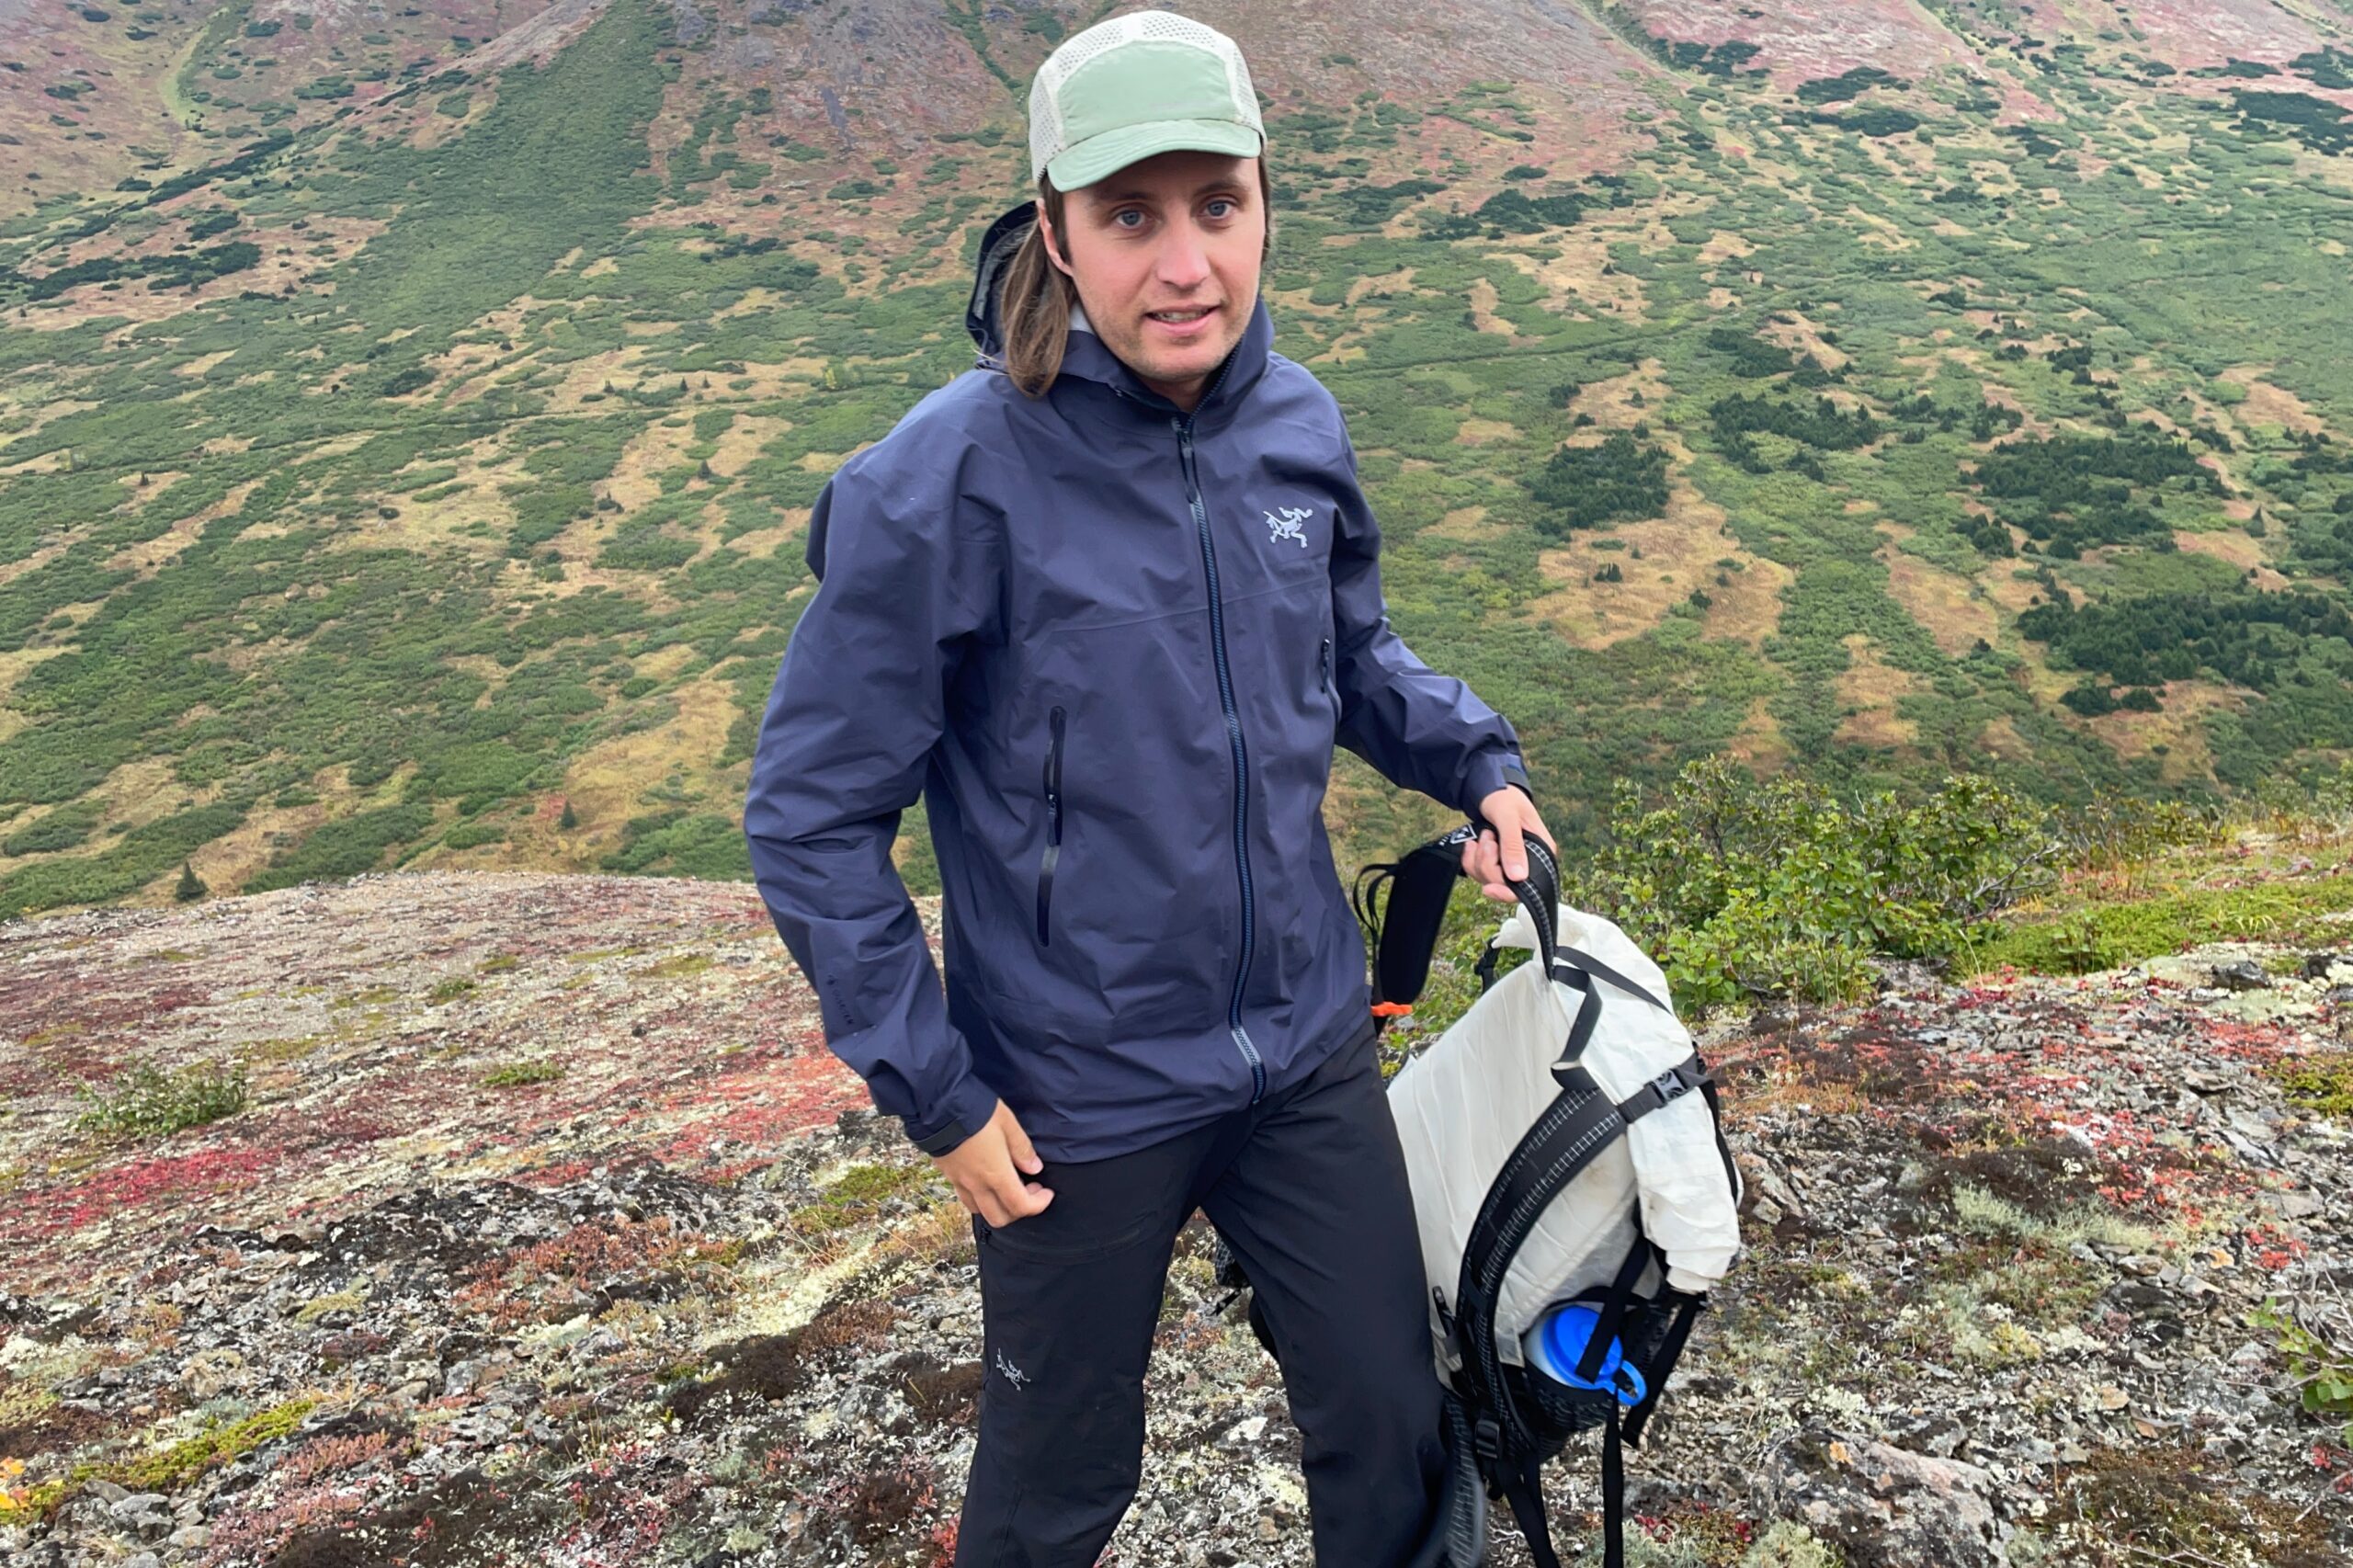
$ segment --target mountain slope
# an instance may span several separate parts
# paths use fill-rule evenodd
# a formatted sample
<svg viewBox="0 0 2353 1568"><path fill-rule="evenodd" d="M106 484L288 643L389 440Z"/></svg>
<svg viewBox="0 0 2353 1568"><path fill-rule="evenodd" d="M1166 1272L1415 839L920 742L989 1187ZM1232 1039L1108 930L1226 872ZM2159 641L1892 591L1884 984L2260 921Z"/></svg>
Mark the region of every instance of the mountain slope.
<svg viewBox="0 0 2353 1568"><path fill-rule="evenodd" d="M1354 27L1303 4L1202 9L1242 39L1268 104L1280 233L1267 287L1282 350L1314 369L1347 409L1389 545L1384 574L1397 624L1433 665L1465 676L1523 730L1556 828L1587 834L1614 776L1646 783L1710 751L1860 787L1976 767L2047 798L2246 790L2325 772L2353 744L2346 566L2353 558L2352 380L2341 355L2353 59L2326 8L1936 6L1448 1ZM551 6L386 17L330 6L0 15L0 62L51 51L44 81L136 48L46 130L12 100L8 153L83 170L94 189L16 216L0 238L0 911L167 897L183 863L218 892L407 864L745 874L735 812L756 719L807 582L798 529L830 469L971 358L960 324L971 244L1027 180L1020 87L1052 42L1096 15L1072 6L561 0ZM1344 757L1330 812L1344 859L1392 851L1443 816ZM98 185L117 151L186 106L165 51L268 80L177 140L153 135L140 189ZM902 857L918 889L931 874L916 812Z"/></svg>

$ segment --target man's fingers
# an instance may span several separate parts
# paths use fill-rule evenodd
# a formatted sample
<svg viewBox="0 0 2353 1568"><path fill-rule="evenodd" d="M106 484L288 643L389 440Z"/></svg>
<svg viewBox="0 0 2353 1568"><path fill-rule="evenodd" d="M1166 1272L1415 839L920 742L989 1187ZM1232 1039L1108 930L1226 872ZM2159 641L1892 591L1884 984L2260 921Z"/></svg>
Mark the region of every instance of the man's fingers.
<svg viewBox="0 0 2353 1568"><path fill-rule="evenodd" d="M1021 1172L1030 1175L1038 1175L1042 1169L1042 1164L1027 1136L1017 1121L1012 1121L1006 1131L1006 1146L1014 1165Z"/></svg>
<svg viewBox="0 0 2353 1568"><path fill-rule="evenodd" d="M967 1207L972 1209L992 1226L1002 1227L1043 1210L1051 1203L1053 1194L1048 1189L1034 1183L1009 1182L1004 1185L983 1188L966 1196Z"/></svg>
<svg viewBox="0 0 2353 1568"><path fill-rule="evenodd" d="M1480 883L1483 894L1490 898L1507 899L1513 896L1501 881L1499 861L1492 831L1484 829L1464 847L1463 873Z"/></svg>

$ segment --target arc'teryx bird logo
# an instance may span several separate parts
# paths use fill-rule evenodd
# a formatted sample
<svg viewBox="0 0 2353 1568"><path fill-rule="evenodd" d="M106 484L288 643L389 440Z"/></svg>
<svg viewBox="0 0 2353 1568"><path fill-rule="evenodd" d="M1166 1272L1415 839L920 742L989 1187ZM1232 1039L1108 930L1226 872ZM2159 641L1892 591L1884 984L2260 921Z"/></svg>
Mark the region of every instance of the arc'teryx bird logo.
<svg viewBox="0 0 2353 1568"><path fill-rule="evenodd" d="M996 1369L1010 1382L1017 1387L1028 1381L1029 1375L1011 1363L1000 1348L995 1354Z"/></svg>
<svg viewBox="0 0 2353 1568"><path fill-rule="evenodd" d="M1308 542L1302 525L1313 515L1310 509L1285 507L1264 513L1265 519L1270 527L1270 543L1287 540L1294 540L1306 549Z"/></svg>

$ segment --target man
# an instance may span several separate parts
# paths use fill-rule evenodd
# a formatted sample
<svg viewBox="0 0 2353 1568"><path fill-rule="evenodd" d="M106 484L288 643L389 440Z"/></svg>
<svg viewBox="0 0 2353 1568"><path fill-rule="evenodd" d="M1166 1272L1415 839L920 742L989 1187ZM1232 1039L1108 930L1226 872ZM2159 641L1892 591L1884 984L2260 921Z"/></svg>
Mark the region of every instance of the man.
<svg viewBox="0 0 2353 1568"><path fill-rule="evenodd" d="M1114 1530L1140 1480L1145 1367L1176 1233L1200 1207L1256 1282L1302 1433L1316 1561L1358 1568L1400 1563L1426 1529L1445 1461L1418 1246L1403 1159L1376 1064L1362 938L1339 884L1321 815L1336 740L1390 777L1484 822L1464 866L1497 899L1526 871L1522 833L1543 836L1511 727L1461 684L1424 666L1389 628L1376 566L1379 541L1336 404L1307 370L1276 354L1258 282L1268 237L1259 109L1241 54L1225 36L1173 14L1119 17L1068 39L1040 68L1029 103L1039 199L1002 218L983 242L971 318L981 367L922 400L881 443L844 462L812 513L807 560L821 581L784 658L758 744L745 814L757 881L779 932L819 994L828 1042L938 1165L972 1215L983 1289L985 1379L957 1563L1086 1568ZM944 994L890 852L904 807L924 798L942 883Z"/></svg>

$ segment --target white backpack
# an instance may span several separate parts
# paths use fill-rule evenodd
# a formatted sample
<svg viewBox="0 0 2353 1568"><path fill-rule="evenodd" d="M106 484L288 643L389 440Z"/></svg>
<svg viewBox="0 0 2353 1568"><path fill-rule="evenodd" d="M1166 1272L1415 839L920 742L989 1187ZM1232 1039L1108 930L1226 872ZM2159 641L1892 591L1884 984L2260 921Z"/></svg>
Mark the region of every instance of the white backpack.
<svg viewBox="0 0 2353 1568"><path fill-rule="evenodd" d="M1607 1563L1622 1563L1623 1482L1620 1443L1636 1444L1698 1313L1739 1252L1740 1172L1720 1131L1716 1086L1671 1007L1662 971L1611 921L1559 903L1557 863L1539 840L1527 840L1530 876L1479 965L1484 987L1472 1007L1393 1076L1387 1092L1405 1153L1431 1292L1435 1361L1446 1392L1456 1471L1445 1517L1415 1561L1423 1568L1471 1568L1485 1560L1484 1495L1509 1500L1540 1568L1559 1568L1542 1510L1540 1469L1574 1432L1606 1425L1603 1460ZM1360 878L1357 907L1373 934L1376 1012L1407 1011L1421 989L1469 826L1365 874L1391 886L1385 909L1376 911ZM1551 1308L1574 1301L1597 1313L1572 1384L1527 1366L1521 1339ZM1536 957L1495 981L1494 960L1500 947L1533 948ZM1636 1377L1611 1370L1613 1343Z"/></svg>

